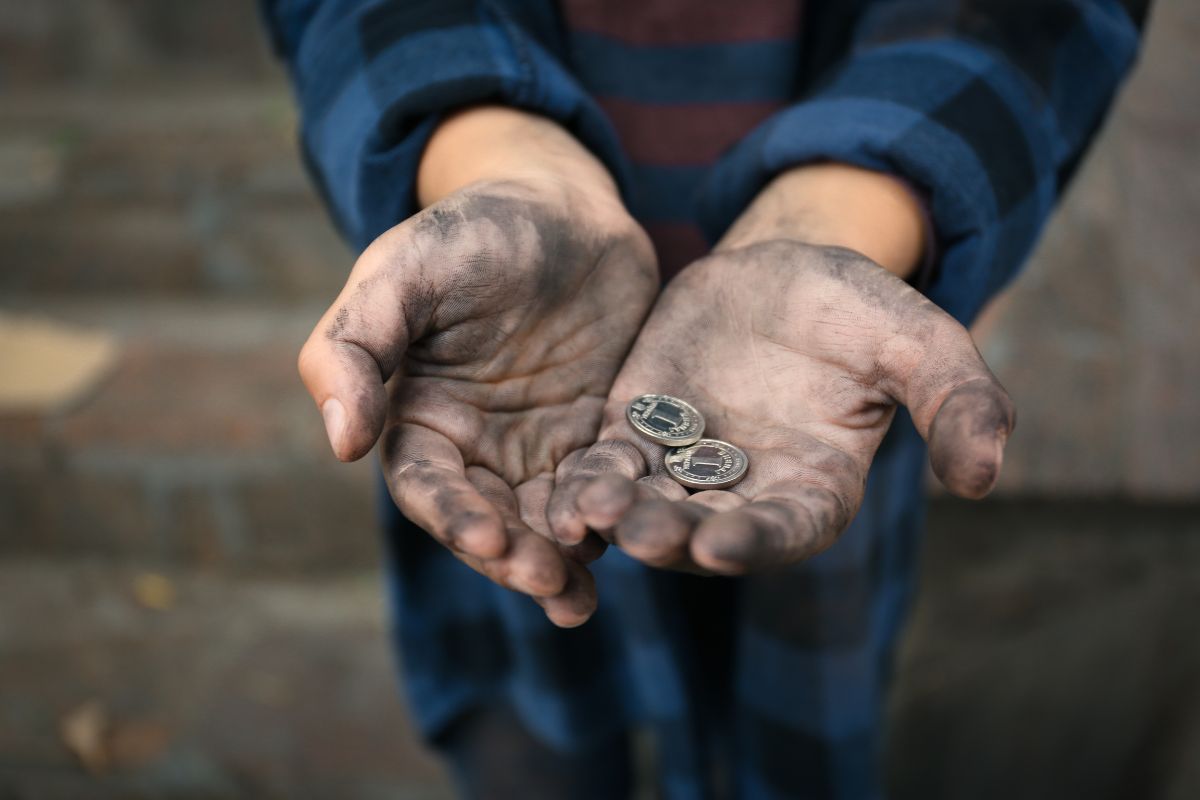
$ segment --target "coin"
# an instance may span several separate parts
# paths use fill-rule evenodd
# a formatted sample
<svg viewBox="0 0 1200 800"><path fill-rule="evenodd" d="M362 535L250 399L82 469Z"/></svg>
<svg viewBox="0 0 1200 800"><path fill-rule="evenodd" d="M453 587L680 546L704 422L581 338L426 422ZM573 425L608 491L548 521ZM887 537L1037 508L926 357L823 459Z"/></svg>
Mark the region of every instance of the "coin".
<svg viewBox="0 0 1200 800"><path fill-rule="evenodd" d="M699 489L719 489L734 485L744 477L748 468L748 457L742 449L723 441L714 439L701 439L690 446L670 448L663 459L671 477L684 486Z"/></svg>
<svg viewBox="0 0 1200 800"><path fill-rule="evenodd" d="M705 422L698 410L687 402L671 396L659 394L645 394L634 399L627 408L627 418L637 431L652 441L666 446L684 446L697 442L703 434Z"/></svg>

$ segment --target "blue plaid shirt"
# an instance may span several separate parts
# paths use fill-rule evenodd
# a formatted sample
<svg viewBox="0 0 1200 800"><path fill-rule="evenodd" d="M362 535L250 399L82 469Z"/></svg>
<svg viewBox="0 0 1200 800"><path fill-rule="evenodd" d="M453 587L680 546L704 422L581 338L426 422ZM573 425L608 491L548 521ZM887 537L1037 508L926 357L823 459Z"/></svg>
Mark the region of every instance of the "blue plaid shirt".
<svg viewBox="0 0 1200 800"><path fill-rule="evenodd" d="M572 16L552 0L263 0L276 48L288 62L302 113L302 149L321 192L345 237L358 249L415 211L413 175L427 138L447 110L482 101L507 103L557 119L609 166L635 215L648 226L691 226L714 242L772 176L799 163L832 159L898 175L923 196L936 238L937 267L923 287L928 296L965 324L1018 271L1134 59L1146 3L1099 0L814 0L796 6L798 26L765 39L655 44L572 27ZM891 654L913 592L925 454L921 441L902 412L875 458L862 510L834 548L781 572L735 579L702 579L646 568L612 549L594 565L602 605L591 622L576 630L556 630L530 600L501 589L462 565L385 503L395 629L413 714L430 740L467 709L482 703L508 703L539 738L561 750L583 750L605 733L640 725L656 733L661 783L668 799L712 797L711 762L722 758L739 797L879 797L880 722ZM700 162L663 164L630 152L614 119L613 108L768 103L769 111L748 133ZM657 0L618 4L627 15L664 5Z"/></svg>

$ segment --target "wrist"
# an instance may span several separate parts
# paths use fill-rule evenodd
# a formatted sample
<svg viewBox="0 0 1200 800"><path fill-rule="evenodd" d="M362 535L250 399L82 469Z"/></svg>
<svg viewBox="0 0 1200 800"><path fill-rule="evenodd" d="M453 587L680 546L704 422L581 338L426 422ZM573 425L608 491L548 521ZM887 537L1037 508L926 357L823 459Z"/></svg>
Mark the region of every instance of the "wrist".
<svg viewBox="0 0 1200 800"><path fill-rule="evenodd" d="M417 198L420 206L425 207L470 184L491 181L512 181L546 187L570 187L602 202L620 202L617 186L604 165L568 132L552 120L516 109L500 106L476 106L449 115L434 131L420 161L417 177Z"/></svg>
<svg viewBox="0 0 1200 800"><path fill-rule="evenodd" d="M845 247L861 253L900 277L907 278L914 273L928 245L924 211L919 200L905 183L894 176L837 163L823 163L797 167L781 174L764 188L718 244L716 250L731 249L773 239L794 239L808 244Z"/></svg>

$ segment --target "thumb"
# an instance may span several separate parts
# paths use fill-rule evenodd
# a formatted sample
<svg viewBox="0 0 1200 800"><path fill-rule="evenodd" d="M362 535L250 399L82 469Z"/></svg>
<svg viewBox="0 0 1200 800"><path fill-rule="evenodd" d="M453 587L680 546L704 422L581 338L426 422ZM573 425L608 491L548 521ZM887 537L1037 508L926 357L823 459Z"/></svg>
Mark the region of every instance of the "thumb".
<svg viewBox="0 0 1200 800"><path fill-rule="evenodd" d="M398 368L410 342L409 316L406 312L405 267L406 258L382 258L378 240L360 258L342 292L320 320L300 352L298 367L303 382L322 413L331 447L341 461L357 460L370 451L382 432L387 410L386 382Z"/></svg>
<svg viewBox="0 0 1200 800"><path fill-rule="evenodd" d="M918 430L929 444L931 466L939 479L953 494L976 500L988 494L995 484L1003 462L1003 449L1015 425L1016 413L1011 399L984 362L967 331L947 317L946 322L954 328L924 342L924 351L898 387L897 396L908 408Z"/></svg>

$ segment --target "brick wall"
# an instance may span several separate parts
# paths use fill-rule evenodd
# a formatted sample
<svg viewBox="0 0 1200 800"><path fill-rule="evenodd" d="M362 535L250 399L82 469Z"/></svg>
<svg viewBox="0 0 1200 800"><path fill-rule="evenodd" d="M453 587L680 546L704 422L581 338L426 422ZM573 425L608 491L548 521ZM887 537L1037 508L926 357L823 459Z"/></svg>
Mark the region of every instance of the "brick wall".
<svg viewBox="0 0 1200 800"><path fill-rule="evenodd" d="M117 359L89 392L41 407L0 410L0 551L69 555L133 556L170 563L287 570L375 562L371 464L339 465L331 458L317 417L295 374L295 357L311 326L338 288L353 259L330 226L299 165L295 142L295 116L281 70L267 50L255 3L241 0L167 4L158 0L0 0L0 311L17 320L33 315L117 342Z"/></svg>

